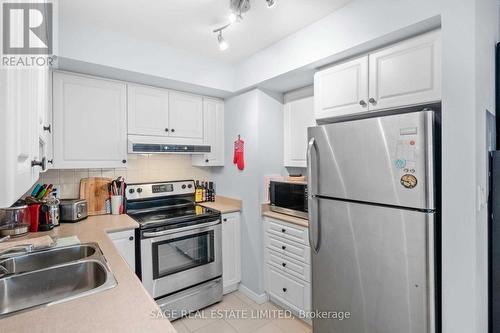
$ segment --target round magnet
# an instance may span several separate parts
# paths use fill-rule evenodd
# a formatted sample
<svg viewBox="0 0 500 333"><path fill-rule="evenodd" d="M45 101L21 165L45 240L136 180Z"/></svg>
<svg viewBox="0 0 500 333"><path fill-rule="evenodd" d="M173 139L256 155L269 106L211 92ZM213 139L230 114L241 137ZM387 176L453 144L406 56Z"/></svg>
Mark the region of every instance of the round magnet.
<svg viewBox="0 0 500 333"><path fill-rule="evenodd" d="M405 187L406 188L411 189L417 186L417 179L414 175L408 174L406 174L402 176L400 181L401 185Z"/></svg>

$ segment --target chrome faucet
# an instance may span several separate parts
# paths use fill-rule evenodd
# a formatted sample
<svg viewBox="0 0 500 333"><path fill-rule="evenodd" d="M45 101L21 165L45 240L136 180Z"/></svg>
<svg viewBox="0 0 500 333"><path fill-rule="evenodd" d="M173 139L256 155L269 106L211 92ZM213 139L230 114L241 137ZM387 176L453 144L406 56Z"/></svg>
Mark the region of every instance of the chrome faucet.
<svg viewBox="0 0 500 333"><path fill-rule="evenodd" d="M31 244L24 244L20 245L16 245L7 249L0 251L0 260L5 259L6 259L17 256L32 252L33 250L33 245Z"/></svg>

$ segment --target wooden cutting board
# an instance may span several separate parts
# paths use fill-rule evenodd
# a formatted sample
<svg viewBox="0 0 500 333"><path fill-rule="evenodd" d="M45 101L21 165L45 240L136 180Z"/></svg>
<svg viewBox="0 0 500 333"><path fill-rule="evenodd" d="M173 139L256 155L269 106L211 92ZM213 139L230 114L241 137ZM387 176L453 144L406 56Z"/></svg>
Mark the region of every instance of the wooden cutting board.
<svg viewBox="0 0 500 333"><path fill-rule="evenodd" d="M84 199L87 201L88 209L88 216L98 215L102 215L107 214L106 209L106 200L108 200L110 196L109 194L108 185L113 179L101 177L92 177L90 178L85 178L81 179L80 184L80 199Z"/></svg>

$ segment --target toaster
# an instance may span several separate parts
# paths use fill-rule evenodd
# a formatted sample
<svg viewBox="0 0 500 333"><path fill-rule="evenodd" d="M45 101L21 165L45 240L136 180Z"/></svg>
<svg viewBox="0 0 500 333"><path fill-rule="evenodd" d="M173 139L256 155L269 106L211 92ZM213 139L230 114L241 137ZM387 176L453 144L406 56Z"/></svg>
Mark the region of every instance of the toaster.
<svg viewBox="0 0 500 333"><path fill-rule="evenodd" d="M60 222L77 222L82 220L88 217L87 201L84 199L62 199L60 202Z"/></svg>

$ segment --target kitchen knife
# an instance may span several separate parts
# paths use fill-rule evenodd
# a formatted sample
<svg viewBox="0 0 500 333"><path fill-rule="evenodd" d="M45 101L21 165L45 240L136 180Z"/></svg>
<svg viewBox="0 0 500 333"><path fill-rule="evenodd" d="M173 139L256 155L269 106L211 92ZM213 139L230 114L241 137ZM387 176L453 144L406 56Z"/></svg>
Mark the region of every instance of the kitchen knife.
<svg viewBox="0 0 500 333"><path fill-rule="evenodd" d="M32 190L31 197L36 197L36 196L39 192L42 186L39 184L37 184L33 191Z"/></svg>
<svg viewBox="0 0 500 333"><path fill-rule="evenodd" d="M37 194L36 199L41 200L43 196L46 192L47 189L47 185L45 183L42 187L41 191Z"/></svg>
<svg viewBox="0 0 500 333"><path fill-rule="evenodd" d="M49 184L48 187L47 187L45 192L42 196L41 200L43 200L48 197L48 195L52 192L53 186L53 184Z"/></svg>
<svg viewBox="0 0 500 333"><path fill-rule="evenodd" d="M34 198L38 198L38 197L40 194L47 186L48 185L44 184L40 187L39 191L35 194Z"/></svg>

